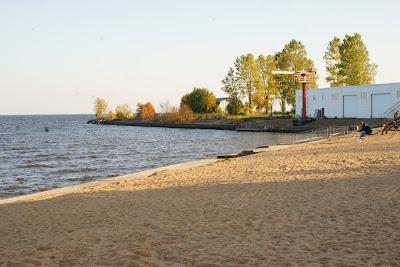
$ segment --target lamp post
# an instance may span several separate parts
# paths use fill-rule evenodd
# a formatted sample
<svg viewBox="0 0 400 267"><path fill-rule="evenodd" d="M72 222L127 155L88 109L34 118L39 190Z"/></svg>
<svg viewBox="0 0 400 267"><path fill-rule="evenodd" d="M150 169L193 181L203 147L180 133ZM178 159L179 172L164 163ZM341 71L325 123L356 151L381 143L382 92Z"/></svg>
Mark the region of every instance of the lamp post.
<svg viewBox="0 0 400 267"><path fill-rule="evenodd" d="M310 83L315 77L317 73L317 72L316 68L311 68L307 70L295 71L282 71L280 70L272 71L273 76L274 75L293 75L301 84L302 82L302 109L301 116L304 121L307 117L307 97L308 83Z"/></svg>

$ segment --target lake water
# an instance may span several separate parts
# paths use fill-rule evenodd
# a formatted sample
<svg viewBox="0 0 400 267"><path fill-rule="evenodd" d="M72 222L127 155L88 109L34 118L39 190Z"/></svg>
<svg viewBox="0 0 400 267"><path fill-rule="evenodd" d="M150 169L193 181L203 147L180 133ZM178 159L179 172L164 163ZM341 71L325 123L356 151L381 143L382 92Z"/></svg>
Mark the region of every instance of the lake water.
<svg viewBox="0 0 400 267"><path fill-rule="evenodd" d="M0 116L0 198L3 198L72 185L130 173L152 168L164 166L198 159L214 157L226 153L233 153L263 145L272 145L277 143L276 135L271 133L258 133L212 130L156 128L121 126L110 126L85 124L92 115L34 115L30 116ZM46 126L50 131L45 131Z"/></svg>

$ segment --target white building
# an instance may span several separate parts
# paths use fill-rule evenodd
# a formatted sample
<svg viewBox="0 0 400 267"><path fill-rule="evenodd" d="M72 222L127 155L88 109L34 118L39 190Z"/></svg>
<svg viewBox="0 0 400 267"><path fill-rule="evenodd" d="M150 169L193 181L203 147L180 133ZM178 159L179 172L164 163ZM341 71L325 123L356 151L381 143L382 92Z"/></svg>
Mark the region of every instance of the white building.
<svg viewBox="0 0 400 267"><path fill-rule="evenodd" d="M217 106L222 110L220 111L227 112L227 106L229 103L229 98L216 98L216 102Z"/></svg>
<svg viewBox="0 0 400 267"><path fill-rule="evenodd" d="M328 88L309 89L307 96L307 117L315 117L316 110L324 108L324 113L327 118L383 118L385 112L399 102L400 102L400 83L390 83L386 84L381 84L357 86L352 86ZM302 90L296 90L296 116L300 118L302 107Z"/></svg>
<svg viewBox="0 0 400 267"><path fill-rule="evenodd" d="M229 103L229 98L225 98L216 98L216 103L219 107L223 112L227 112L227 107ZM272 102L272 112L280 112L281 110L280 103L280 99L274 99ZM289 104L287 102L286 106L286 110L288 111L291 111L293 107Z"/></svg>

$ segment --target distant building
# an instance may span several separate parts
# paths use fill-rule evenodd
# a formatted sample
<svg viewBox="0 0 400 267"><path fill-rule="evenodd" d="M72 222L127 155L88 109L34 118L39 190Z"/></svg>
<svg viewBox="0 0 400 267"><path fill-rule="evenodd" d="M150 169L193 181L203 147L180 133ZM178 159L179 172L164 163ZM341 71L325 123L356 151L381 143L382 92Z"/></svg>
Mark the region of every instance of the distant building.
<svg viewBox="0 0 400 267"><path fill-rule="evenodd" d="M272 112L279 112L277 113L281 112L281 100L278 98L277 98L272 101ZM294 107L290 104L286 102L285 107L286 107L286 111L291 111L293 108Z"/></svg>
<svg viewBox="0 0 400 267"><path fill-rule="evenodd" d="M222 110L220 111L227 112L227 110L226 109L229 102L229 98L216 98L216 102L217 106Z"/></svg>
<svg viewBox="0 0 400 267"><path fill-rule="evenodd" d="M382 118L386 117L386 112L397 103L400 103L400 83L390 83L386 84L382 84L355 86L324 88L312 89L308 90L307 99L307 117L316 117L317 111L324 108L324 115L329 118ZM302 90L296 90L296 116L301 117L302 101Z"/></svg>
<svg viewBox="0 0 400 267"><path fill-rule="evenodd" d="M227 106L229 103L229 98L216 98L216 103L219 107L223 112L227 112ZM278 98L276 99L274 99L272 103L272 111L275 112L280 112L281 110L280 103L280 99ZM292 106L290 104L286 103L286 110L288 111L292 110ZM255 107L254 110L255 112Z"/></svg>

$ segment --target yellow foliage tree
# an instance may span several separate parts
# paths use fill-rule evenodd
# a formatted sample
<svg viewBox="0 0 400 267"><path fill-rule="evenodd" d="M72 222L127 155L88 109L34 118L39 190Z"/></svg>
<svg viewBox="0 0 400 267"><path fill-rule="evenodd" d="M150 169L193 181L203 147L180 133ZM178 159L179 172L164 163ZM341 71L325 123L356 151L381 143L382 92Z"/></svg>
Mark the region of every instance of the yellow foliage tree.
<svg viewBox="0 0 400 267"><path fill-rule="evenodd" d="M147 120L151 119L155 117L155 110L153 106L150 102L147 102L147 103L143 105L139 103L137 108L138 116L141 120Z"/></svg>
<svg viewBox="0 0 400 267"><path fill-rule="evenodd" d="M115 115L118 120L124 120L133 118L133 114L131 110L131 109L128 104L122 104L124 105L119 105L117 106L115 111Z"/></svg>
<svg viewBox="0 0 400 267"><path fill-rule="evenodd" d="M115 119L115 115L113 111L111 110L110 110L107 115L107 120L109 121L113 121Z"/></svg>
<svg viewBox="0 0 400 267"><path fill-rule="evenodd" d="M103 117L103 115L106 111L108 106L105 100L101 98L96 98L95 101L94 108L95 114L97 119L102 119Z"/></svg>

